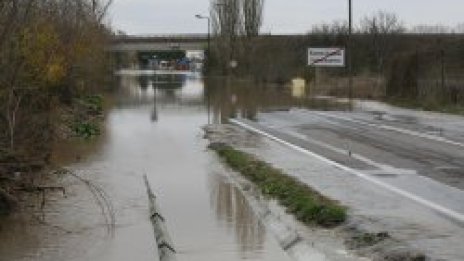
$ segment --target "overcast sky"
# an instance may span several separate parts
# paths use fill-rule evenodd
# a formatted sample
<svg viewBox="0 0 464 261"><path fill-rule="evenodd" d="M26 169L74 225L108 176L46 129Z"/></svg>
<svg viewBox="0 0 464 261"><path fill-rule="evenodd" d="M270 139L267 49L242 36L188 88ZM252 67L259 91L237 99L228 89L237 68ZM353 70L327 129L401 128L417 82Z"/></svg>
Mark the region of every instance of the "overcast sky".
<svg viewBox="0 0 464 261"><path fill-rule="evenodd" d="M209 14L209 0L114 0L110 16L113 27L131 34L206 33L206 21L201 21L194 18L194 14ZM347 15L347 0L265 0L265 17L262 31L266 33L304 33L310 30L312 25L320 23L346 19ZM379 10L384 10L397 13L400 18L406 25L425 24L439 24L451 26L464 22L464 0L353 0L354 20L358 21L361 17Z"/></svg>

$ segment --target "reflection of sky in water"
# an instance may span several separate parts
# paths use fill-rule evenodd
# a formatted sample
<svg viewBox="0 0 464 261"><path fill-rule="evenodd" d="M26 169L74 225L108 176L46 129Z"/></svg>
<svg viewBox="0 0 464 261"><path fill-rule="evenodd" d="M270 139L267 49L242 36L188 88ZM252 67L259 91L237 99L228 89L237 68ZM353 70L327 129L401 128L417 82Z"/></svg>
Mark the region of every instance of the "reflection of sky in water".
<svg viewBox="0 0 464 261"><path fill-rule="evenodd" d="M190 98L197 97L202 97L203 95L203 82L201 79L197 78L191 78L193 79L188 79L185 81L189 82L185 84L184 88L182 88L181 93L182 91L181 95L184 97L192 97Z"/></svg>
<svg viewBox="0 0 464 261"><path fill-rule="evenodd" d="M202 78L200 74L192 73L168 73L136 74L134 70L121 76L121 92L126 92L126 95L120 95L124 98L120 103L125 105L156 104L156 106L175 105L199 108L205 106L210 113L213 123L227 122L228 118L237 116L255 120L260 112L272 110L286 110L297 107L321 110L345 110L346 105L330 99L321 99L309 97L302 83L297 91L290 85L260 84L250 81L238 81L225 77Z"/></svg>
<svg viewBox="0 0 464 261"><path fill-rule="evenodd" d="M203 80L199 74L167 74L141 75L130 74L126 75L120 75L119 78L120 93L118 101L119 105L136 105L157 103L158 105L173 104L184 104L182 105L194 104L201 105L203 102L203 95L204 91L203 86Z"/></svg>

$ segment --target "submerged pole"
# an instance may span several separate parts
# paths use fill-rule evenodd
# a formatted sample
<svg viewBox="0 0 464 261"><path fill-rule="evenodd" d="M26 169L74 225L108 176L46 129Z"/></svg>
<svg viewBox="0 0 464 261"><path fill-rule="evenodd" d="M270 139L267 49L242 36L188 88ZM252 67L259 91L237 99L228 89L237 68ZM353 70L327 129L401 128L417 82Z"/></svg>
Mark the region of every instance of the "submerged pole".
<svg viewBox="0 0 464 261"><path fill-rule="evenodd" d="M169 235L165 222L165 218L161 215L159 207L156 202L156 197L152 190L146 175L144 175L144 181L146 186L148 197L149 203L149 207L150 219L153 226L156 243L158 249L159 261L176 261L176 251L173 244L172 240Z"/></svg>

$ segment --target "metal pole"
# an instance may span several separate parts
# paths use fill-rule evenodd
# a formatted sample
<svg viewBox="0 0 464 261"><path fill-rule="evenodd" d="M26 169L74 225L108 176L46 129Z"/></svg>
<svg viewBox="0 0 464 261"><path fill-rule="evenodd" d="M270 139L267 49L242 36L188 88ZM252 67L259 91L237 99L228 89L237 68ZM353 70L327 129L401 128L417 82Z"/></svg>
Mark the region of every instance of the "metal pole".
<svg viewBox="0 0 464 261"><path fill-rule="evenodd" d="M207 41L207 46L206 59L208 63L209 61L210 56L211 42L211 18L208 16L203 16L198 14L194 16L199 19L206 19L208 24L207 23L208 28Z"/></svg>
<svg viewBox="0 0 464 261"><path fill-rule="evenodd" d="M176 261L176 251L174 247L166 226L164 217L162 216L159 210L160 209L156 201L156 197L152 190L146 175L144 175L144 180L148 196L149 203L150 219L152 223L153 227L156 244L158 249L159 261Z"/></svg>
<svg viewBox="0 0 464 261"><path fill-rule="evenodd" d="M445 61L444 57L445 55L443 47L440 51L441 68L441 90L444 91L445 87Z"/></svg>
<svg viewBox="0 0 464 261"><path fill-rule="evenodd" d="M207 17L208 27L208 43L207 60L209 64L210 55L211 53L210 49L211 51L211 22L210 17Z"/></svg>
<svg viewBox="0 0 464 261"><path fill-rule="evenodd" d="M349 102L350 110L354 109L353 108L353 81L352 60L352 0L348 0L349 14L349 21L348 44L347 42L348 48L348 67L349 81L348 86L349 90Z"/></svg>
<svg viewBox="0 0 464 261"><path fill-rule="evenodd" d="M206 63L206 69L208 73L210 68L209 63L211 55L211 18L208 16L203 16L199 14L198 14L194 16L199 19L206 19L208 24L207 44L206 60L205 58L204 61L204 66ZM208 124L210 124L211 123L210 118L210 97L209 90L204 90L207 91L207 96Z"/></svg>
<svg viewBox="0 0 464 261"><path fill-rule="evenodd" d="M209 75L210 67L211 47L211 24L210 17L207 17L208 21L208 40L207 61L206 65L207 67L207 72ZM210 117L211 110L210 97L210 90L206 90L207 92L207 105L208 121L208 125L211 124L211 119L210 121L211 115ZM208 84L208 88L210 87Z"/></svg>
<svg viewBox="0 0 464 261"><path fill-rule="evenodd" d="M207 67L208 73L209 75L210 66L211 48L211 19L212 18L208 17L208 42L207 61ZM208 112L208 124L212 124L211 123L210 117L211 119L210 112L211 108L210 95L210 90L207 90L207 96L208 102L207 100ZM208 87L210 87L209 84Z"/></svg>

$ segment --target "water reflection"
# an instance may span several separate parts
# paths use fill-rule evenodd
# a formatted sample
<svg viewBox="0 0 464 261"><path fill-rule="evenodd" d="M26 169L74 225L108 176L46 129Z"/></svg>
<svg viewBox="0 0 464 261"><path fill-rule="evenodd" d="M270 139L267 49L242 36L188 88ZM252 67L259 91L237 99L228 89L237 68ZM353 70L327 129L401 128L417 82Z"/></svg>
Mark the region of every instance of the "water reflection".
<svg viewBox="0 0 464 261"><path fill-rule="evenodd" d="M296 90L293 85L261 84L252 81L240 80L228 77L212 77L203 79L197 74L169 74L158 73L150 75L137 75L131 74L119 76L119 90L121 99L118 105L131 106L136 106L153 103L154 108L150 118L152 122L157 122L159 118L157 106L174 105L196 107L205 106L207 109L208 123L225 123L230 118L240 117L255 120L259 112L281 110L288 110L295 107L322 110L347 110L349 106L333 99L327 98L316 98L310 96L310 91L301 86Z"/></svg>
<svg viewBox="0 0 464 261"><path fill-rule="evenodd" d="M226 226L236 237L237 243L240 247L240 251L245 257L254 254L259 253L263 250L266 237L266 232L264 227L255 216L246 199L236 187L228 181L223 175L214 174L209 176L211 192L211 204L216 213L218 219L221 224Z"/></svg>
<svg viewBox="0 0 464 261"><path fill-rule="evenodd" d="M153 107L151 111L150 118L152 122L159 122L159 107L170 106L175 105L181 107L188 106L190 107L203 108L204 100L203 85L201 77L197 74L176 74L172 73L170 74L137 75L135 74L119 75L118 78L117 99L116 105L121 108L135 108L144 105L150 105Z"/></svg>
<svg viewBox="0 0 464 261"><path fill-rule="evenodd" d="M115 106L108 111L105 133L94 152L67 167L105 189L113 203L117 221L114 238L107 238L100 209L85 184L71 177L57 183L66 187L67 197L52 198L40 212L46 211L47 224L38 224L17 218L9 219L7 225L0 227L0 260L36 261L59 260L80 261L84 260L113 261L133 260L144 261L153 260L155 251L152 227L148 218L146 194L142 179L144 172L149 176L168 224L169 229L179 253L178 261L218 260L225 261L247 260L252 261L279 261L288 260L284 252L254 217L246 201L220 174L224 172L221 164L213 154L205 151L206 141L202 139L202 127L206 122L206 103L202 79L191 75L158 77L134 75L121 75L114 102ZM73 146L56 152L64 155L66 150L74 153L77 147ZM173 79L173 84L162 83L164 79ZM67 229L70 233L57 230L58 227Z"/></svg>
<svg viewBox="0 0 464 261"><path fill-rule="evenodd" d="M169 90L178 89L182 88L186 80L186 75L178 74L156 74L152 76L150 78L153 88L157 88L163 90Z"/></svg>
<svg viewBox="0 0 464 261"><path fill-rule="evenodd" d="M211 115L213 123L225 123L230 118L241 117L254 120L259 112L279 110L287 110L297 107L322 110L347 110L349 106L333 99L322 99L309 96L310 92L301 90L296 91L291 85L266 84L224 77L217 77L205 79L205 92L208 109L211 109Z"/></svg>

